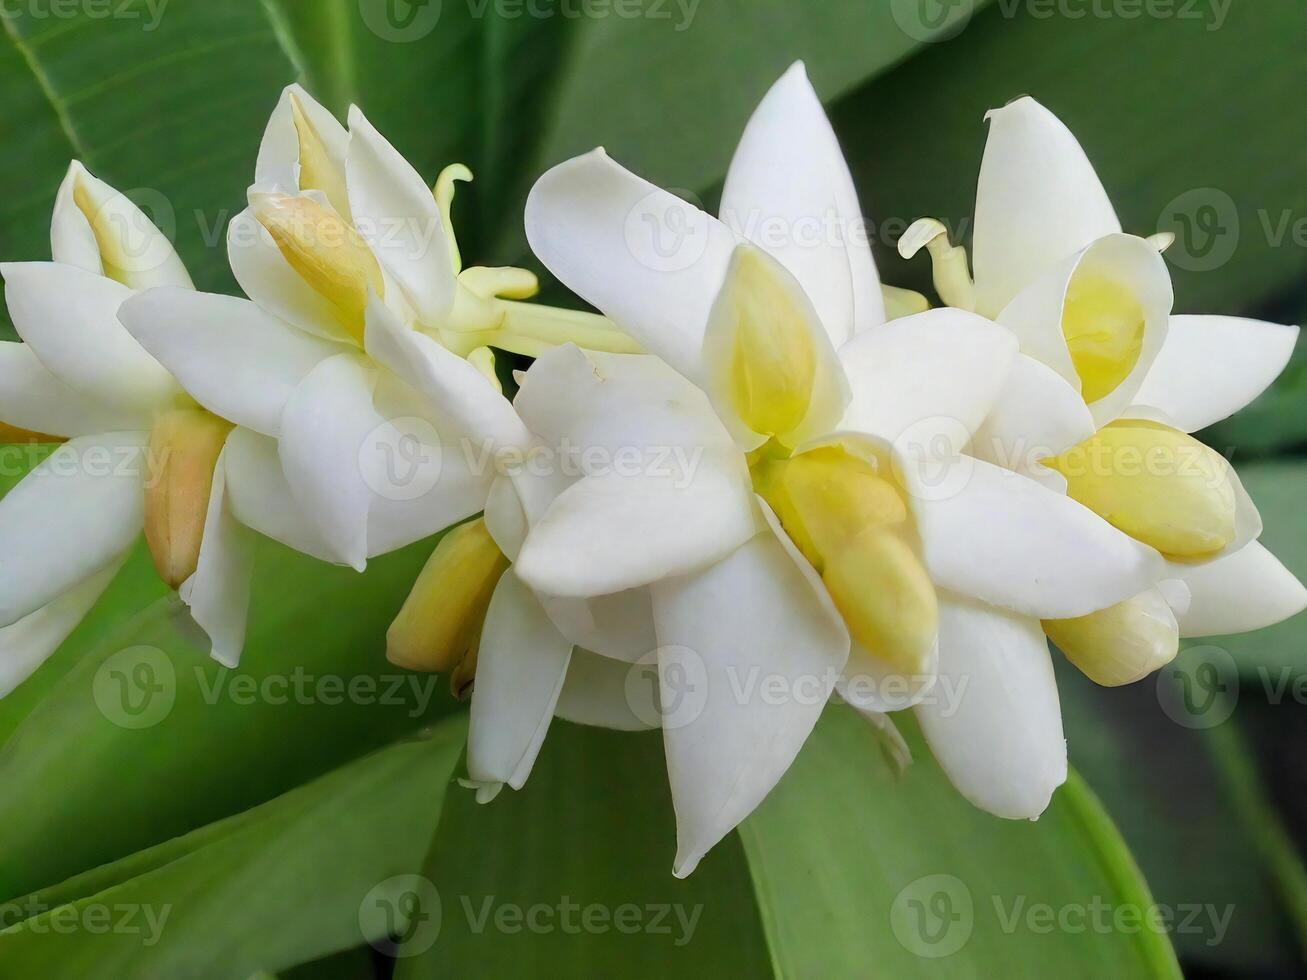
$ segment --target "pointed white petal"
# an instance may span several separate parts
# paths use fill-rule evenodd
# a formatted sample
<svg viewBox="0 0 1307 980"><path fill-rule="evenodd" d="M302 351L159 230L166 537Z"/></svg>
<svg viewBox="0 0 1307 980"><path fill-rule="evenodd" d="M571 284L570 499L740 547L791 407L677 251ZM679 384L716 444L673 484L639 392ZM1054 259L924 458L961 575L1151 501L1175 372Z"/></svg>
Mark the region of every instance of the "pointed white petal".
<svg viewBox="0 0 1307 980"><path fill-rule="evenodd" d="M156 289L127 299L118 316L132 335L176 376L188 393L210 411L237 424L274 437L279 431L282 413L295 388L320 362L347 349L296 329L264 312L252 302L232 297L175 289Z"/></svg>
<svg viewBox="0 0 1307 980"><path fill-rule="evenodd" d="M211 656L229 669L237 666L244 646L253 566L253 538L250 530L235 520L226 504L225 450L215 470L197 569L179 589L180 598L186 603L195 621L211 640Z"/></svg>
<svg viewBox="0 0 1307 980"><path fill-rule="evenodd" d="M536 182L528 198L525 214L526 233L532 250L561 282L602 311L650 353L658 355L687 377L697 380L704 331L712 304L724 280L731 253L741 239L717 219L628 171L598 149L553 167Z"/></svg>
<svg viewBox="0 0 1307 980"><path fill-rule="evenodd" d="M752 812L787 770L815 725L848 658L849 640L842 623L789 556L774 533L766 530L722 561L699 573L657 583L652 592L658 636L665 749L678 829L678 848L673 874L683 878L692 872L706 852Z"/></svg>
<svg viewBox="0 0 1307 980"><path fill-rule="evenodd" d="M149 412L172 401L180 389L164 367L154 360L117 320L117 311L133 291L111 280L71 266L31 262L0 265L9 310L17 331L48 370L62 381L90 397L121 410Z"/></svg>
<svg viewBox="0 0 1307 980"><path fill-rule="evenodd" d="M634 663L654 651L658 645L655 634L649 589L637 589L587 599L561 598L537 593L539 600L557 629L573 644L611 659Z"/></svg>
<svg viewBox="0 0 1307 980"><path fill-rule="evenodd" d="M1295 576L1259 542L1252 542L1229 556L1192 568L1183 574L1183 580L1192 594L1188 610L1176 613L1183 637L1238 634L1262 628L1283 621L1307 608L1307 591Z"/></svg>
<svg viewBox="0 0 1307 980"><path fill-rule="evenodd" d="M853 395L839 428L871 434L895 444L905 441L924 445L942 437L951 453L958 453L979 427L1002 392L1017 351L1017 341L1010 332L981 317L960 310L944 308L898 319L859 334L838 352Z"/></svg>
<svg viewBox="0 0 1307 980"><path fill-rule="evenodd" d="M142 533L147 435L143 433L113 433L74 439L57 449L0 501L0 626L9 626L46 605L71 588L116 562Z"/></svg>
<svg viewBox="0 0 1307 980"><path fill-rule="evenodd" d="M528 777L553 716L568 669L573 646L554 629L533 594L510 570L501 577L488 609L481 641L472 703L467 755L468 777L485 788L506 783L519 790Z"/></svg>
<svg viewBox="0 0 1307 980"><path fill-rule="evenodd" d="M948 489L938 492L916 485L912 489L927 565L938 586L1028 615L1041 618L1069 618L1093 612L1140 593L1155 583L1166 565L1159 554L1125 535L1080 504L1025 477L989 463L964 457L957 465L960 469L940 485Z"/></svg>
<svg viewBox="0 0 1307 980"><path fill-rule="evenodd" d="M149 413L111 408L77 392L49 372L26 344L3 342L0 346L0 421L12 426L48 435L71 437L111 431L147 429L152 421Z"/></svg>
<svg viewBox="0 0 1307 980"><path fill-rule="evenodd" d="M370 124L357 107L350 108L350 139L347 167L347 182L355 227L372 248L375 255L402 288L425 324L437 326L454 302L456 282L442 215L429 186L386 139Z"/></svg>
<svg viewBox="0 0 1307 980"><path fill-rule="evenodd" d="M407 326L374 294L368 304L365 348L371 357L394 372L422 396L434 417L443 422L442 432L467 438L487 452L506 446L526 447L530 440L530 434L507 399L467 360L451 352L434 339Z"/></svg>
<svg viewBox="0 0 1307 980"><path fill-rule="evenodd" d="M306 332L330 340L345 343L353 342L340 323L336 310L326 298L312 288L289 264L268 232L248 208L234 218L228 228L227 240L228 258L233 274L244 293L265 312Z"/></svg>
<svg viewBox="0 0 1307 980"><path fill-rule="evenodd" d="M957 789L973 804L1002 818L1035 819L1047 808L1053 793L1067 778L1067 759L1057 690L1049 650L1039 622L961 599L940 597L940 681L931 697L914 709L932 752Z"/></svg>
<svg viewBox="0 0 1307 980"><path fill-rule="evenodd" d="M236 428L229 436L224 452L225 491L229 509L239 522L292 549L320 560L330 562L336 560L330 548L304 508L294 498L283 471L276 440L245 428Z"/></svg>
<svg viewBox="0 0 1307 980"><path fill-rule="evenodd" d="M573 652L565 681L555 709L556 716L575 723L623 731L642 731L657 727L658 711L656 698L659 678L656 662L649 662L633 664L599 655L577 647Z"/></svg>
<svg viewBox="0 0 1307 980"><path fill-rule="evenodd" d="M990 127L978 182L973 249L978 311L992 318L1020 291L1056 264L1101 237L1122 231L1115 212L1093 168L1076 139L1058 118L1030 97L1023 97L987 115Z"/></svg>
<svg viewBox="0 0 1307 980"><path fill-rule="evenodd" d="M130 199L94 176L75 160L71 165L57 196L51 231L52 255L55 263L66 263L93 274L109 276L132 289L146 289L158 286L192 287L190 276L170 241Z"/></svg>
<svg viewBox="0 0 1307 980"><path fill-rule="evenodd" d="M1059 475L1044 467L1035 467L1038 460L1055 455L1090 438L1096 432L1093 419L1078 390L1051 368L1024 354L1018 356L998 399L972 441L972 455L1009 469L1032 475L1040 470L1064 481Z"/></svg>
<svg viewBox="0 0 1307 980"><path fill-rule="evenodd" d="M852 336L854 304L850 256L844 236L863 230L860 213L846 214L842 210L853 184L831 126L801 64L796 62L771 88L749 121L727 172L719 213L723 222L773 255L794 275L812 304L836 348ZM871 257L868 249L859 255L864 263ZM859 238L865 250L865 233Z"/></svg>
<svg viewBox="0 0 1307 980"><path fill-rule="evenodd" d="M256 183L276 186L286 193L297 193L300 189L300 141L291 104L294 97L326 148L328 156L343 176L349 140L348 134L337 119L299 84L291 84L284 89L267 125L260 145L256 166Z"/></svg>
<svg viewBox="0 0 1307 980"><path fill-rule="evenodd" d="M1133 401L1166 340L1173 299L1173 292L1168 270L1158 250L1141 237L1114 235L1099 239L1079 253L1054 266L1023 290L998 316L998 321L1016 333L1022 352L1046 364L1079 390L1081 386L1063 331L1063 307L1072 278L1082 276L1102 279L1125 288L1138 302L1144 318L1142 346L1134 367L1115 389L1088 405L1098 426L1118 418Z"/></svg>
<svg viewBox="0 0 1307 980"><path fill-rule="evenodd" d="M1129 415L1152 417L1190 433L1234 414L1262 393L1285 369L1300 333L1298 327L1227 316L1172 316L1165 342L1136 395Z"/></svg>
<svg viewBox="0 0 1307 980"><path fill-rule="evenodd" d="M342 354L322 361L293 392L283 414L279 447L282 466L294 496L301 504L338 561L362 571L368 554L368 514L374 496L362 456L369 437L386 422L373 406L373 393L377 380L376 371L362 355Z"/></svg>
<svg viewBox="0 0 1307 980"><path fill-rule="evenodd" d="M526 514L512 481L508 476L499 476L493 481L487 498L484 514L487 529L499 549L511 562L515 562L529 529Z"/></svg>

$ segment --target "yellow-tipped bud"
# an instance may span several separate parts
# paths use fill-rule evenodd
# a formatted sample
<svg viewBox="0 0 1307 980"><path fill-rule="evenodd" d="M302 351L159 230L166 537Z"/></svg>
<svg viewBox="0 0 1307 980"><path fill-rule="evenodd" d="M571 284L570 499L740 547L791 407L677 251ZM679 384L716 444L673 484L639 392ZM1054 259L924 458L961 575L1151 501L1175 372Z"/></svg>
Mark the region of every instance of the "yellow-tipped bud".
<svg viewBox="0 0 1307 980"><path fill-rule="evenodd" d="M459 666L477 643L486 611L498 580L508 567L508 562L493 541L482 518L449 531L441 540L420 574L411 592L387 634L387 657L392 663L409 669L432 672L450 671Z"/></svg>
<svg viewBox="0 0 1307 980"><path fill-rule="evenodd" d="M269 193L251 194L251 202L257 219L270 234L287 261L308 284L336 307L341 325L357 339L362 340L369 289L382 296L384 283L379 263L357 231L337 214L309 197Z"/></svg>
<svg viewBox="0 0 1307 980"><path fill-rule="evenodd" d="M1158 590L1154 589L1103 610L1081 617L1063 620L1046 620L1043 624L1046 634L1083 673L1096 683L1110 687L1125 685L1140 680L1172 661L1179 650L1179 630L1174 614Z"/></svg>
<svg viewBox="0 0 1307 980"><path fill-rule="evenodd" d="M878 472L878 467L839 448L825 447L787 460L762 463L755 479L760 493L771 504L787 533L820 575L854 639L872 654L903 674L918 674L926 667L938 630L938 608L934 587L915 547L915 529L902 494L896 484Z"/></svg>
<svg viewBox="0 0 1307 980"><path fill-rule="evenodd" d="M292 115L299 142L299 185L302 190L317 190L323 193L338 213L348 221L351 216L344 171L332 159L321 136L308 117L299 99L292 93L290 100Z"/></svg>
<svg viewBox="0 0 1307 980"><path fill-rule="evenodd" d="M149 446L150 471L147 477L145 491L144 529L149 550L158 574L171 589L178 589L197 569L216 463L233 425L202 409L176 409L159 417L151 430Z"/></svg>
<svg viewBox="0 0 1307 980"><path fill-rule="evenodd" d="M737 248L714 315L727 318L721 326L729 340L725 388L734 410L747 427L760 434L782 436L795 431L807 416L815 385L818 356L810 330L809 315L790 287L779 277L775 263L754 247Z"/></svg>
<svg viewBox="0 0 1307 980"><path fill-rule="evenodd" d="M1133 370L1140 356L1144 337L1145 317L1140 303L1126 287L1095 274L1085 273L1073 276L1067 290L1063 312L1062 328L1075 370L1082 383L1082 396L1087 403L1093 403L1114 391Z"/></svg>
<svg viewBox="0 0 1307 980"><path fill-rule="evenodd" d="M1046 463L1067 477L1069 495L1129 535L1153 547L1170 558L1181 561L1202 559L1219 552L1235 539L1236 495L1228 462L1216 452L1185 433L1157 423L1135 420L1112 422L1083 443Z"/></svg>

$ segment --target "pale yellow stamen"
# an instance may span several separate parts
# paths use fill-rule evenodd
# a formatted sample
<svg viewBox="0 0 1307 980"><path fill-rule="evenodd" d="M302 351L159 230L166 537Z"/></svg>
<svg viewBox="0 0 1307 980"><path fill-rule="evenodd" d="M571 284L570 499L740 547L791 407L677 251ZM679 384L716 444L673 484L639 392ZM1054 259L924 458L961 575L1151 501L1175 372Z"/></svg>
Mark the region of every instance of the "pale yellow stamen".
<svg viewBox="0 0 1307 980"><path fill-rule="evenodd" d="M1161 594L1154 589L1103 610L1081 617L1063 620L1047 620L1042 624L1048 636L1078 668L1097 684L1110 687L1133 683L1171 662L1179 651L1179 631L1175 616Z"/></svg>
<svg viewBox="0 0 1307 980"><path fill-rule="evenodd" d="M930 309L930 304L926 297L919 293L911 290L882 284L881 289L887 321L924 312Z"/></svg>
<svg viewBox="0 0 1307 980"><path fill-rule="evenodd" d="M911 259L924 247L928 250L932 263L932 279L939 297L949 307L970 311L975 309L975 288L970 272L965 248L951 244L946 226L935 218L921 218L914 222L899 239L897 248L903 259Z"/></svg>
<svg viewBox="0 0 1307 980"><path fill-rule="evenodd" d="M198 564L215 468L233 424L197 407L166 412L157 419L150 433L149 452L150 471L145 486L145 537L158 574L171 588L176 589L194 573Z"/></svg>
<svg viewBox="0 0 1307 980"><path fill-rule="evenodd" d="M1129 375L1139 360L1145 332L1145 317L1139 302L1128 288L1094 273L1077 273L1068 285L1062 319L1062 328L1075 370L1081 381L1083 398L1088 403L1096 402L1116 389Z"/></svg>
<svg viewBox="0 0 1307 980"><path fill-rule="evenodd" d="M292 93L290 100L292 115L299 142L299 185L301 190L317 190L323 193L336 211L347 221L352 220L344 171L331 157L324 141L308 117L299 99Z"/></svg>
<svg viewBox="0 0 1307 980"><path fill-rule="evenodd" d="M784 437L797 429L807 416L816 380L818 355L810 330L808 313L778 274L775 265L755 248L743 247L737 249L713 315L726 318L720 327L728 340L724 389L733 410L748 428L762 435Z"/></svg>
<svg viewBox="0 0 1307 980"><path fill-rule="evenodd" d="M451 212L457 182L470 182L474 179L471 170L462 164L451 164L442 170L433 189L433 195L441 212L453 269L456 275L462 270L462 259L454 229Z"/></svg>
<svg viewBox="0 0 1307 980"><path fill-rule="evenodd" d="M363 338L365 312L369 289L381 296L384 291L384 280L377 260L355 229L334 212L308 197L261 193L250 195L256 218L268 231L287 261L312 288L331 302L337 310L340 324L358 340Z"/></svg>
<svg viewBox="0 0 1307 980"><path fill-rule="evenodd" d="M1186 433L1154 422L1128 420L1111 423L1085 442L1045 463L1067 477L1069 495L1126 533L1176 560L1198 560L1219 552L1235 539L1236 495L1228 461Z"/></svg>
<svg viewBox="0 0 1307 980"><path fill-rule="evenodd" d="M509 564L490 536L482 518L457 527L445 535L424 567L397 617L387 633L387 657L392 663L409 669L434 672L450 671L458 667L477 643L486 611L495 587Z"/></svg>
<svg viewBox="0 0 1307 980"><path fill-rule="evenodd" d="M901 490L871 463L834 446L783 460L761 461L754 467L755 487L774 509L788 535L820 575L854 639L876 657L905 674L921 673L926 667L937 633L938 613L935 590L917 552L915 528Z"/></svg>

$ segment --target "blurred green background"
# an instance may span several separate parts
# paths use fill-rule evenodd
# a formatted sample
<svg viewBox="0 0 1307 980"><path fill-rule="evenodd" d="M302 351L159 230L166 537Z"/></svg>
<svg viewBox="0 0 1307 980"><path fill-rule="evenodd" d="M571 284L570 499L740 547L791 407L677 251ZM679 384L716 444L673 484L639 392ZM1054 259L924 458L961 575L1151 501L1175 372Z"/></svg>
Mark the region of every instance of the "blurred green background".
<svg viewBox="0 0 1307 980"><path fill-rule="evenodd" d="M235 675L204 660L141 552L62 650L0 708L0 976L611 977L1129 977L1195 977L1293 977L1307 973L1307 777L1298 752L1307 733L1307 617L1247 637L1202 640L1158 678L1112 692L1060 671L1074 779L1038 825L1010 825L973 811L952 793L910 730L918 762L898 780L870 729L833 707L797 765L761 810L686 883L670 878L674 830L657 737L591 732L557 722L529 788L480 810L457 784L464 714L437 679L399 673L385 663L383 635L431 544L378 559L363 578L267 547L261 557L249 648ZM355 101L427 178L457 160L477 174L455 205L463 253L472 263L527 263L519 216L527 188L545 166L596 145L656 182L712 205L744 122L769 85L795 58L804 58L850 160L887 282L927 289L925 258L904 264L892 254L896 233L924 213L967 235L988 109L1032 93L1069 123L1098 169L1129 232L1180 231L1171 260L1179 312L1221 312L1299 323L1307 306L1307 5L1297 0L417 0L0 0L0 261L48 258L49 209L70 157L134 197L174 239L202 289L233 291L222 243L226 222L241 209L262 127L282 85L299 78L340 115ZM1272 391L1205 437L1234 460L1266 519L1264 542L1306 578L1307 354L1300 352ZM159 652L170 698L144 728L125 723L104 698L105 678L137 647ZM1163 907L1175 913L1168 933L1064 918L1046 932L1027 911L1091 908L1097 899L1112 909ZM904 911L943 894L936 946L913 934ZM493 925L499 907L552 909L549 929ZM372 676L378 693L334 703L317 682ZM567 901L608 911L575 934L558 923ZM280 702L263 682L293 680L298 668L313 694ZM29 451L1 446L6 487L33 463ZM158 934L120 922L132 908L138 924L168 908ZM628 932L610 920L626 904L641 910ZM1197 706L1176 698L1197 680L1208 696ZM675 922L699 909L691 937ZM238 676L260 693L235 695ZM664 905L668 932L652 927ZM102 908L114 925L92 928Z"/></svg>

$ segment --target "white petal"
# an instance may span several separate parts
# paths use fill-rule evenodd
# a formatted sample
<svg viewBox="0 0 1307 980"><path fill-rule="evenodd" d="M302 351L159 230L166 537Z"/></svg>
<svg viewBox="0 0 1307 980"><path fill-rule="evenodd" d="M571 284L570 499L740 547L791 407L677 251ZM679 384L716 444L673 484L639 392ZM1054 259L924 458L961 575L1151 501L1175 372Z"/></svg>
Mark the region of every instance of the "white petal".
<svg viewBox="0 0 1307 980"><path fill-rule="evenodd" d="M487 788L506 783L518 790L524 785L545 737L562 689L573 646L554 630L533 594L510 570L501 577L488 609L480 647L472 704L467 754L468 772L471 780Z"/></svg>
<svg viewBox="0 0 1307 980"><path fill-rule="evenodd" d="M858 643L853 641L848 662L837 686L840 698L865 715L902 710L916 705L929 696L938 683L938 643L932 648L920 674L907 675L897 672Z"/></svg>
<svg viewBox="0 0 1307 980"><path fill-rule="evenodd" d="M311 287L287 261L270 235L248 208L234 218L228 228L227 240L228 258L233 274L244 293L264 311L308 333L333 341L352 343L352 339L340 324L337 312L331 302Z"/></svg>
<svg viewBox="0 0 1307 980"><path fill-rule="evenodd" d="M658 727L657 693L659 681L657 665L653 662L630 664L578 648L573 651L565 682L555 709L556 716L575 723L623 731L640 731Z"/></svg>
<svg viewBox="0 0 1307 980"><path fill-rule="evenodd" d="M149 413L114 409L81 394L61 381L47 370L28 346L20 343L0 342L0 420L9 425L43 434L70 437L122 430L147 429L152 421Z"/></svg>
<svg viewBox="0 0 1307 980"><path fill-rule="evenodd" d="M1038 460L1055 455L1090 438L1096 432L1093 419L1077 389L1049 367L1026 355L1018 355L1001 393L972 441L972 455L1007 468L1030 475L1040 470L1052 474L1052 470L1034 465Z"/></svg>
<svg viewBox="0 0 1307 980"><path fill-rule="evenodd" d="M712 847L753 811L787 770L815 725L848 658L848 633L771 532L766 530L722 561L699 573L658 583L652 591L658 635L665 749L678 829L678 848L673 874L685 878Z"/></svg>
<svg viewBox="0 0 1307 980"><path fill-rule="evenodd" d="M127 299L118 316L134 337L175 375L189 394L210 411L237 424L274 437L279 432L282 412L296 387L320 362L347 349L301 331L264 312L252 302L233 297L174 289L156 289Z"/></svg>
<svg viewBox="0 0 1307 980"><path fill-rule="evenodd" d="M537 593L539 600L557 629L573 644L608 658L633 663L653 652L658 645L655 634L649 589L636 589L588 599L562 598Z"/></svg>
<svg viewBox="0 0 1307 980"><path fill-rule="evenodd" d="M0 629L0 697L6 696L31 675L58 649L96 603L123 565L120 559L57 597L51 602L9 626Z"/></svg>
<svg viewBox="0 0 1307 980"><path fill-rule="evenodd" d="M298 84L291 84L284 89L267 125L260 145L256 166L256 183L278 186L285 193L298 193L300 189L300 143L290 99L295 98L327 150L327 154L343 176L349 140L347 132L337 119Z"/></svg>
<svg viewBox="0 0 1307 980"><path fill-rule="evenodd" d="M292 549L323 561L331 562L336 558L304 508L295 499L283 471L276 440L245 428L236 428L229 436L224 452L225 488L228 505L239 522Z"/></svg>
<svg viewBox="0 0 1307 980"><path fill-rule="evenodd" d="M63 444L0 501L0 626L8 626L55 600L58 596L119 560L140 535L143 526L145 450L148 440L146 433L116 433L82 437Z"/></svg>
<svg viewBox="0 0 1307 980"><path fill-rule="evenodd" d="M1047 643L1039 622L959 599L940 597L940 681L932 696L914 709L931 750L957 789L973 804L1002 818L1035 819L1046 809L1056 788L1067 779L1067 761L1057 688Z"/></svg>
<svg viewBox="0 0 1307 980"><path fill-rule="evenodd" d="M350 108L350 139L347 167L347 183L355 226L372 248L379 261L399 283L425 324L437 326L454 302L456 282L442 215L429 186L386 139L370 124L357 107Z"/></svg>
<svg viewBox="0 0 1307 980"><path fill-rule="evenodd" d="M918 485L912 489L927 565L938 586L1031 616L1042 618L1070 618L1096 611L1144 591L1155 583L1166 565L1159 554L1119 531L1080 504L1025 477L980 460L964 458L937 488L925 489Z"/></svg>
<svg viewBox="0 0 1307 980"><path fill-rule="evenodd" d="M151 357L117 320L117 312L132 291L116 282L71 266L35 262L0 265L9 310L17 331L52 374L84 394L121 410L148 412L172 401L179 388L166 369Z"/></svg>
<svg viewBox="0 0 1307 980"><path fill-rule="evenodd" d="M336 560L362 571L368 554L368 515L374 495L361 457L370 437L386 422L373 406L373 393L377 380L375 371L361 355L341 354L321 362L296 389L288 401L282 420L279 451L286 478L296 499L305 507L313 524L329 546Z"/></svg>
<svg viewBox="0 0 1307 980"><path fill-rule="evenodd" d="M1100 237L1122 231L1115 212L1093 168L1076 139L1060 120L1032 98L1024 97L987 114L990 127L978 182L973 249L978 311L991 318L1004 308L1021 290L1055 265Z"/></svg>
<svg viewBox="0 0 1307 980"><path fill-rule="evenodd" d="M723 282L732 251L740 240L729 228L710 215L628 171L598 149L553 167L536 182L528 198L525 214L526 233L532 250L561 282L609 316L649 353L658 355L687 377L697 380L704 331L712 304Z"/></svg>
<svg viewBox="0 0 1307 980"><path fill-rule="evenodd" d="M365 348L371 357L391 370L422 395L431 413L444 423L441 431L468 438L489 453L502 446L526 446L530 441L530 434L509 402L484 375L465 359L451 352L434 339L401 323L392 311L374 294L368 304Z"/></svg>
<svg viewBox="0 0 1307 980"><path fill-rule="evenodd" d="M605 595L643 586L671 575L685 574L719 560L757 533L751 493L743 468L705 457L687 484L678 477L625 476L615 472L585 477L559 495L527 537L515 567L523 580L542 592L573 598Z"/></svg>
<svg viewBox="0 0 1307 980"><path fill-rule="evenodd" d="M1307 608L1307 591L1295 576L1259 542L1252 542L1229 556L1192 568L1183 574L1183 580L1191 592L1191 600L1187 611L1176 613L1183 637L1237 634L1263 628L1285 620Z"/></svg>
<svg viewBox="0 0 1307 980"><path fill-rule="evenodd" d="M853 299L850 257L843 236L861 226L861 213L845 214L841 208L853 183L833 132L802 63L796 63L773 85L750 119L731 162L723 189L719 213L723 222L773 255L793 274L812 303L834 346L841 346L853 333Z"/></svg>
<svg viewBox="0 0 1307 980"><path fill-rule="evenodd" d="M515 562L529 529L526 514L512 481L509 477L499 476L493 482L489 491L484 511L484 517L488 531L500 550L511 562Z"/></svg>
<svg viewBox="0 0 1307 980"><path fill-rule="evenodd" d="M1098 426L1118 418L1132 402L1166 339L1174 294L1166 265L1157 249L1141 237L1114 235L1099 239L1083 251L1058 264L1020 293L997 317L1017 335L1022 352L1046 364L1079 390L1081 386L1062 328L1064 300L1073 275L1097 276L1126 287L1139 303L1145 318L1141 353L1131 372L1115 389L1088 406Z"/></svg>
<svg viewBox="0 0 1307 980"><path fill-rule="evenodd" d="M1017 342L1010 332L981 317L960 310L944 308L898 319L861 333L838 352L853 395L839 428L871 434L901 446L903 442L927 444L941 437L952 453L960 452L1000 396L1017 352Z"/></svg>
<svg viewBox="0 0 1307 980"><path fill-rule="evenodd" d="M1234 414L1261 394L1285 368L1297 342L1299 327L1226 316L1172 316L1165 341L1135 397L1130 415L1138 415L1140 408L1154 410L1145 414L1190 433Z"/></svg>
<svg viewBox="0 0 1307 980"><path fill-rule="evenodd" d="M250 530L236 521L226 503L226 471L224 451L215 470L197 568L179 589L180 597L190 609L192 617L210 639L212 657L226 667L235 668L239 662L245 639L253 564L253 538Z"/></svg>
<svg viewBox="0 0 1307 980"><path fill-rule="evenodd" d="M130 199L91 174L80 163L73 161L57 196L51 230L52 254L55 263L66 263L96 275L108 275L132 289L146 289L161 286L193 287L190 276L170 241ZM91 213L88 217L74 197L74 188L81 189Z"/></svg>

